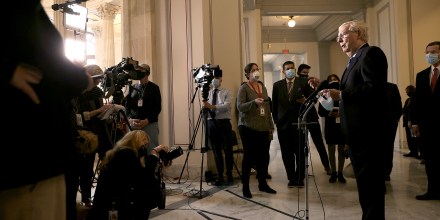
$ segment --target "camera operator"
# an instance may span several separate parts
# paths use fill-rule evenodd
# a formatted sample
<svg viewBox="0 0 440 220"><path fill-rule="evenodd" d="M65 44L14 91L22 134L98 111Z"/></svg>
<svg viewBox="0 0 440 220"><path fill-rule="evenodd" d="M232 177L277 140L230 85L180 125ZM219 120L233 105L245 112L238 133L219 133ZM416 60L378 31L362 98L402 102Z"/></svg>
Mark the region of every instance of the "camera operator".
<svg viewBox="0 0 440 220"><path fill-rule="evenodd" d="M106 131L106 127L105 121L101 120L97 117L100 113L104 112L110 109L113 106L109 104L104 105L103 100L104 92L98 86L101 82L103 75L103 70L97 65L94 64L90 65L86 65L85 68L88 74L92 76L95 86L91 89L82 94L73 100L74 110L76 115L77 129L82 130L87 130L92 132L98 136L98 152L101 159L104 157L106 151L112 148L112 145ZM76 199L76 194L79 185L81 190L81 202L83 202L85 206L90 207L92 206L91 199L91 194L92 180L94 172L93 169L96 151L90 152L77 149L74 161L77 163L72 168L73 172L72 175L72 190L71 188L72 198Z"/></svg>
<svg viewBox="0 0 440 220"><path fill-rule="evenodd" d="M233 182L232 170L233 166L232 135L232 127L230 122L231 112L231 92L227 89L221 88L222 76L215 76L212 81L211 88L208 95L209 99L203 102L203 107L209 109L213 114L208 114L208 133L214 153L215 160L218 173L218 178L214 185L223 185L224 181L223 173L224 171L224 162L222 149L225 153L226 169L227 180L229 183Z"/></svg>
<svg viewBox="0 0 440 220"><path fill-rule="evenodd" d="M119 219L148 219L151 209L157 207L160 201L160 177L157 173L161 165L159 155L169 151L169 147L162 145L157 146L150 151L150 155L147 156L147 147L150 141L148 134L141 130L134 130L128 132L117 142L112 150L107 151L106 155L102 161L100 174L94 197L93 206L86 219L96 220Z"/></svg>
<svg viewBox="0 0 440 220"><path fill-rule="evenodd" d="M161 110L161 95L160 91L159 86L149 80L150 71L150 67L146 64L142 64L136 68L141 71L145 73L145 76L140 79L139 83L130 88L130 92L125 99L125 106L130 125L134 129L139 129L145 131L150 137L150 143L147 149L147 152L150 152L153 148L159 144L158 135L159 137L158 117Z"/></svg>

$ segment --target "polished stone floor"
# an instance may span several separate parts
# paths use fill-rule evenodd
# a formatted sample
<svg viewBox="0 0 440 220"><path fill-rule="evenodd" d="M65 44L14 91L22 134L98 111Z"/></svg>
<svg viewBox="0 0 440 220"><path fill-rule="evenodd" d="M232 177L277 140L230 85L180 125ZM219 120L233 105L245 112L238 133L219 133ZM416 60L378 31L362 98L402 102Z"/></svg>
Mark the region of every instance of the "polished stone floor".
<svg viewBox="0 0 440 220"><path fill-rule="evenodd" d="M305 188L288 188L286 176L280 153L279 144L275 135L271 145L270 152L271 158L269 168L272 179L268 180L268 184L277 191L277 194L269 194L258 191L258 184L254 173L251 177L251 191L253 195L253 199L247 199L243 197L241 192L242 188L238 175L236 174L234 184L218 187L204 181L200 184L200 175L194 174L192 179L187 174L179 176L182 166L177 163L168 168L178 170L174 175L165 176L167 193L165 210L153 209L150 215L150 219L198 220L207 219L271 219L275 220L290 219L337 220L354 220L361 219L361 211L358 201L355 179L347 178L347 183L328 183L329 176L325 172L313 143L310 143L310 148L308 172L308 183ZM405 148L396 145L394 152L394 165L390 181L386 183L387 190L386 199L386 220L425 219L440 219L440 200L424 201L415 200L415 196L426 192L427 182L424 167L419 160L402 156L409 151ZM195 169L187 172L202 172ZM348 158L346 164L350 163ZM236 161L240 168L239 161Z"/></svg>

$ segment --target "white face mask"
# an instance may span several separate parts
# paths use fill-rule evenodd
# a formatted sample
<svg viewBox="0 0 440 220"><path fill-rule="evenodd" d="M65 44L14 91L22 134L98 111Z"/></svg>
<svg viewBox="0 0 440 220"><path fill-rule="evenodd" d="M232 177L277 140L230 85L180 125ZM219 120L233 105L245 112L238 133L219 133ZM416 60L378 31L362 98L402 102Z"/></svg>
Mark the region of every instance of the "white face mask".
<svg viewBox="0 0 440 220"><path fill-rule="evenodd" d="M259 80L259 79L261 75L259 72L260 71L254 71L253 74L253 76L255 80Z"/></svg>
<svg viewBox="0 0 440 220"><path fill-rule="evenodd" d="M425 57L428 63L432 65L436 64L439 60L439 54L437 53L429 53L425 55Z"/></svg>
<svg viewBox="0 0 440 220"><path fill-rule="evenodd" d="M212 84L214 88L218 88L220 85L220 80L218 79L213 79L212 82Z"/></svg>

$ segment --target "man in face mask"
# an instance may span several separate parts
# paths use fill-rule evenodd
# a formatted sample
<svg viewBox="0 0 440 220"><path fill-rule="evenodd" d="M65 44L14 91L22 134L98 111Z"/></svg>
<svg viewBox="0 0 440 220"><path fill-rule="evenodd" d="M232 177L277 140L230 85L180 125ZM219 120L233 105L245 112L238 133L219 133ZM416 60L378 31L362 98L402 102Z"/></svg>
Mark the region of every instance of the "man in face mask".
<svg viewBox="0 0 440 220"><path fill-rule="evenodd" d="M144 76L139 80L138 84L135 84L125 99L125 105L127 116L132 129L135 130L143 130L149 135L150 141L146 152L150 152L154 147L159 145L159 131L158 118L161 111L161 95L159 86L153 82L149 80L150 70L150 66L146 64L142 64L137 67L139 71L137 72L144 72ZM138 76L138 77L142 76L142 73Z"/></svg>
<svg viewBox="0 0 440 220"><path fill-rule="evenodd" d="M217 74L212 81L212 82L208 97L208 101L203 101L203 108L209 109L211 114L208 115L208 134L214 154L218 175L215 185L224 185L225 183L223 175L224 169L223 150L225 155L227 181L232 184L233 180L232 172L233 162L233 140L232 127L230 122L231 116L231 105L232 95L229 90L221 87L222 79L222 74Z"/></svg>
<svg viewBox="0 0 440 220"><path fill-rule="evenodd" d="M326 173L329 175L336 175L332 172L337 172L334 170L332 171L329 164L329 160L327 151L323 140L322 135L321 127L319 123L319 117L314 106L308 114L308 121L316 123L309 125L308 129L315 146L319 154L321 161ZM305 64L300 64L298 67L298 76L306 79L309 77L309 73L312 66ZM341 171L337 176L338 180L342 183L345 183L346 181Z"/></svg>
<svg viewBox="0 0 440 220"><path fill-rule="evenodd" d="M272 101L272 111L273 119L276 124L282 157L283 162L285 167L288 179L287 187L304 187L305 169L305 153L304 155L305 138L293 123L297 123L299 115L306 97L314 91L307 83L307 78L295 77L295 64L291 61L286 61L283 65L282 73L287 77L276 82L273 84Z"/></svg>
<svg viewBox="0 0 440 220"><path fill-rule="evenodd" d="M440 134L440 117L438 117L438 112L440 108L440 86L438 82L439 69L440 62L439 58L440 50L440 41L436 41L429 43L426 47L426 59L430 66L417 74L416 79L416 90L414 95L411 99L410 117L409 117L412 128L413 135L419 138L423 151L425 162L425 166L428 182L427 192L424 194L415 196L417 200L440 200L440 173L438 172L440 169L440 161L437 157L440 153L438 134Z"/></svg>

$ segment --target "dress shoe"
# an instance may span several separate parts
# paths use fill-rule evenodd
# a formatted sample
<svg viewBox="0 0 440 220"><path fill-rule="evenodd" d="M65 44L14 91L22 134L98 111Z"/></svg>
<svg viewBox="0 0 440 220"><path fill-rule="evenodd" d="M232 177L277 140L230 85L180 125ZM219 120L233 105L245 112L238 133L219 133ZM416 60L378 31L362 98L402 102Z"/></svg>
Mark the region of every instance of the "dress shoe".
<svg viewBox="0 0 440 220"><path fill-rule="evenodd" d="M215 181L214 184L216 186L220 186L224 185L225 182L224 179L219 179Z"/></svg>
<svg viewBox="0 0 440 220"><path fill-rule="evenodd" d="M234 182L233 176L232 175L228 175L227 177L227 181L230 183Z"/></svg>
<svg viewBox="0 0 440 220"><path fill-rule="evenodd" d="M245 187L247 186L243 186L242 193L243 191L243 196L246 198L252 198L252 195L250 191L249 186Z"/></svg>
<svg viewBox="0 0 440 220"><path fill-rule="evenodd" d="M417 195L416 198L418 200L440 200L440 195L436 195L428 193L426 193L422 195Z"/></svg>
<svg viewBox="0 0 440 220"><path fill-rule="evenodd" d="M301 181L298 181L296 186L299 188L303 188L305 185L303 180L299 180Z"/></svg>
<svg viewBox="0 0 440 220"><path fill-rule="evenodd" d="M327 175L332 175L332 169L328 167L329 168L325 168L325 171Z"/></svg>
<svg viewBox="0 0 440 220"><path fill-rule="evenodd" d="M337 179L337 172L332 172L332 174L330 178L329 179L329 183L335 183Z"/></svg>
<svg viewBox="0 0 440 220"><path fill-rule="evenodd" d="M273 189L268 186L270 185L265 184L267 185L259 185L259 191L261 191L272 194L276 194L276 191Z"/></svg>
<svg viewBox="0 0 440 220"><path fill-rule="evenodd" d="M294 180L289 180L288 184L288 188L292 188L296 186L296 181Z"/></svg>
<svg viewBox="0 0 440 220"><path fill-rule="evenodd" d="M338 172L338 177L337 177L339 182L342 183L346 183L346 178L345 180L344 176L342 172Z"/></svg>

